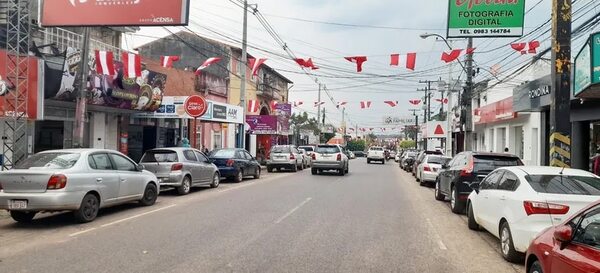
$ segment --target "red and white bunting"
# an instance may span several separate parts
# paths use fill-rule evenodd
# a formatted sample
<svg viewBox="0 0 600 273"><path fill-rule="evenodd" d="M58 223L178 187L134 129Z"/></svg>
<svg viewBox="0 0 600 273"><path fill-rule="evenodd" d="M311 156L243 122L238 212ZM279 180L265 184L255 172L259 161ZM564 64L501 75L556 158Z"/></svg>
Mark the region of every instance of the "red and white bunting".
<svg viewBox="0 0 600 273"><path fill-rule="evenodd" d="M392 107L396 107L398 105L398 101L384 101L385 104L387 104Z"/></svg>
<svg viewBox="0 0 600 273"><path fill-rule="evenodd" d="M309 68L312 70L316 70L320 68L316 66L315 66L311 58L305 59L304 59L299 58L295 59L296 63L300 65L301 67L305 68Z"/></svg>
<svg viewBox="0 0 600 273"><path fill-rule="evenodd" d="M355 131L355 129L353 128L348 128L349 131Z"/></svg>
<svg viewBox="0 0 600 273"><path fill-rule="evenodd" d="M180 57L178 56L161 56L161 63L162 67L168 68L172 68L174 63L180 60Z"/></svg>
<svg viewBox="0 0 600 273"><path fill-rule="evenodd" d="M401 56L405 56L406 61L405 66L408 69L413 70L415 69L416 61L416 53L410 53ZM390 66L399 66L400 62L400 54L391 54L391 57Z"/></svg>
<svg viewBox="0 0 600 273"><path fill-rule="evenodd" d="M267 60L266 58L262 58L258 59L250 58L248 60L249 66L252 70L252 76L257 76L258 71L261 65Z"/></svg>
<svg viewBox="0 0 600 273"><path fill-rule="evenodd" d="M124 77L133 78L141 77L142 73L141 72L141 57L137 54L124 52L123 54L122 52L122 57L124 73Z"/></svg>
<svg viewBox="0 0 600 273"><path fill-rule="evenodd" d="M325 104L325 102L314 102L314 107L317 107Z"/></svg>
<svg viewBox="0 0 600 273"><path fill-rule="evenodd" d="M304 102L302 101L295 101L294 103L293 101L293 106L296 107L301 106L299 105L303 105Z"/></svg>
<svg viewBox="0 0 600 273"><path fill-rule="evenodd" d="M200 67L198 67L195 73L196 75L200 75L202 70L206 69L207 68L213 64L217 63L222 59L218 57L210 57L212 58L208 58Z"/></svg>
<svg viewBox="0 0 600 273"><path fill-rule="evenodd" d="M338 102L336 106L338 108L339 108L344 106L348 103L344 101L342 102Z"/></svg>
<svg viewBox="0 0 600 273"><path fill-rule="evenodd" d="M540 42L536 40L525 43L526 42L519 43L515 43L511 44L511 46L514 50L519 52L523 55L530 53L531 54L535 54L537 53L537 49L540 45Z"/></svg>
<svg viewBox="0 0 600 273"><path fill-rule="evenodd" d="M459 58L463 50L461 49L454 49L449 53L443 52L441 58L441 60L447 63L454 61Z"/></svg>
<svg viewBox="0 0 600 273"><path fill-rule="evenodd" d="M260 107L260 102L257 100L249 100L248 103L248 112L255 113L259 111Z"/></svg>
<svg viewBox="0 0 600 273"><path fill-rule="evenodd" d="M354 56L352 57L343 57L347 60L351 62L356 63L356 69L358 73L362 72L362 67L363 63L367 61L367 57L365 56Z"/></svg>
<svg viewBox="0 0 600 273"><path fill-rule="evenodd" d="M387 131L385 130L387 129L382 127L381 129L383 132Z"/></svg>
<svg viewBox="0 0 600 273"><path fill-rule="evenodd" d="M96 50L95 53L96 72L99 74L104 75L114 75L115 73L115 67L113 62L114 58L113 53L109 51L102 51Z"/></svg>
<svg viewBox="0 0 600 273"><path fill-rule="evenodd" d="M372 102L370 101L361 101L360 104L361 109L367 109L371 107Z"/></svg>
<svg viewBox="0 0 600 273"><path fill-rule="evenodd" d="M436 101L444 104L448 104L448 98L443 98L445 99L435 99Z"/></svg>
<svg viewBox="0 0 600 273"><path fill-rule="evenodd" d="M278 103L277 101L273 100L270 102L270 107L272 111L275 111L276 106Z"/></svg>
<svg viewBox="0 0 600 273"><path fill-rule="evenodd" d="M416 106L417 104L418 106L421 102L421 100L419 99L412 99L408 101L410 102L409 103Z"/></svg>

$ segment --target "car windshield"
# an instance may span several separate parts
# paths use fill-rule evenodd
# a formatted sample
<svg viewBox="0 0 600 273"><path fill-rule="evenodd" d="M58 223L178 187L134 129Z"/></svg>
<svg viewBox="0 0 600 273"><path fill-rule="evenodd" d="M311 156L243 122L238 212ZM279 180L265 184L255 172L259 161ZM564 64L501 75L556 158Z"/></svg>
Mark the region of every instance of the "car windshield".
<svg viewBox="0 0 600 273"><path fill-rule="evenodd" d="M527 175L526 179L535 191L542 193L557 194L591 195L600 195L600 179L595 177L581 176L553 175Z"/></svg>
<svg viewBox="0 0 600 273"><path fill-rule="evenodd" d="M26 159L17 165L16 164L15 169L68 169L74 166L80 157L80 153L71 153L53 152L48 153L39 153L32 156Z"/></svg>
<svg viewBox="0 0 600 273"><path fill-rule="evenodd" d="M406 157L411 158L415 158L417 155L417 153L415 152L410 152L406 154Z"/></svg>
<svg viewBox="0 0 600 273"><path fill-rule="evenodd" d="M290 153L291 151L289 146L276 146L272 148L271 152L274 153Z"/></svg>
<svg viewBox="0 0 600 273"><path fill-rule="evenodd" d="M337 153L339 152L339 148L336 146L319 146L316 148L316 152L322 154L330 154Z"/></svg>
<svg viewBox="0 0 600 273"><path fill-rule="evenodd" d="M175 151L167 150L156 150L152 151L146 152L142 158L141 162L145 163L152 162L157 162L161 163L165 162L178 162L178 157L176 152Z"/></svg>
<svg viewBox="0 0 600 273"><path fill-rule="evenodd" d="M447 157L433 156L429 156L427 159L427 163L434 164L438 164L443 165L447 163L452 159Z"/></svg>
<svg viewBox="0 0 600 273"><path fill-rule="evenodd" d="M474 167L474 171L478 172L482 171L486 172L490 172L500 167L515 166L523 165L520 159L516 157L502 156L479 155L475 155Z"/></svg>
<svg viewBox="0 0 600 273"><path fill-rule="evenodd" d="M211 158L234 158L235 154L235 150L231 149L223 149L221 150L217 150L212 152L210 155Z"/></svg>

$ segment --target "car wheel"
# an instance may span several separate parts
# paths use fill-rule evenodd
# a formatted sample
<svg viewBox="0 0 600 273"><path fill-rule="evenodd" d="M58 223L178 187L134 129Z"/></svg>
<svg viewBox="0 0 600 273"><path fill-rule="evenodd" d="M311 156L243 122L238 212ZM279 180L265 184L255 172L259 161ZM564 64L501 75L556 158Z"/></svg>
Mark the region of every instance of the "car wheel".
<svg viewBox="0 0 600 273"><path fill-rule="evenodd" d="M338 175L340 176L344 176L345 174L345 168L340 169L338 171Z"/></svg>
<svg viewBox="0 0 600 273"><path fill-rule="evenodd" d="M273 168L271 168L267 166L267 172L269 173L273 172Z"/></svg>
<svg viewBox="0 0 600 273"><path fill-rule="evenodd" d="M419 175L415 175L415 178L418 183L420 180L420 176Z"/></svg>
<svg viewBox="0 0 600 273"><path fill-rule="evenodd" d="M434 195L435 193L435 199L439 201L445 201L445 197L441 192L440 187L440 183L439 179L436 179L435 186Z"/></svg>
<svg viewBox="0 0 600 273"><path fill-rule="evenodd" d="M367 164L370 164L371 161L368 159L367 160Z"/></svg>
<svg viewBox="0 0 600 273"><path fill-rule="evenodd" d="M212 188L217 188L219 186L220 182L220 177L218 173L215 173L213 176L213 180L210 186Z"/></svg>
<svg viewBox="0 0 600 273"><path fill-rule="evenodd" d="M243 171L241 168L237 173L235 177L234 178L234 182L239 183L243 181Z"/></svg>
<svg viewBox="0 0 600 273"><path fill-rule="evenodd" d="M543 273L543 268L542 270L541 263L537 260L533 262L529 269L527 273Z"/></svg>
<svg viewBox="0 0 600 273"><path fill-rule="evenodd" d="M424 187L428 184L421 178L419 181L419 185L423 187ZM422 178L422 175L421 176Z"/></svg>
<svg viewBox="0 0 600 273"><path fill-rule="evenodd" d="M97 197L93 194L88 194L83 197L79 210L74 211L74 215L77 221L81 223L85 223L93 221L96 217L99 210L99 201Z"/></svg>
<svg viewBox="0 0 600 273"><path fill-rule="evenodd" d="M261 174L261 169L259 168L257 168L255 173L253 177L255 179L259 179Z"/></svg>
<svg viewBox="0 0 600 273"><path fill-rule="evenodd" d="M36 211L10 211L10 215L12 218L14 220L21 223L27 223L31 222L37 213Z"/></svg>
<svg viewBox="0 0 600 273"><path fill-rule="evenodd" d="M515 263L520 262L522 256L515 250L511 233L510 228L508 222L504 221L500 227L501 253L505 260Z"/></svg>
<svg viewBox="0 0 600 273"><path fill-rule="evenodd" d="M313 175L317 175L318 174L318 170L314 168L311 168L311 174Z"/></svg>
<svg viewBox="0 0 600 273"><path fill-rule="evenodd" d="M458 193L455 186L451 188L451 209L453 213L457 214L461 214L464 212L465 208L464 209L465 204L459 200L458 199Z"/></svg>
<svg viewBox="0 0 600 273"><path fill-rule="evenodd" d="M292 168L292 172L297 172L298 170L297 165L294 164Z"/></svg>
<svg viewBox="0 0 600 273"><path fill-rule="evenodd" d="M467 212L468 224L468 228L472 230L479 231L480 229L480 227L475 218L473 210L472 204L470 201L467 206Z"/></svg>
<svg viewBox="0 0 600 273"><path fill-rule="evenodd" d="M304 169L304 165L302 163L298 168L298 170L302 171Z"/></svg>
<svg viewBox="0 0 600 273"><path fill-rule="evenodd" d="M180 187L177 187L177 191L179 195L186 195L190 193L191 189L191 180L189 176L185 176L183 179L182 184Z"/></svg>
<svg viewBox="0 0 600 273"><path fill-rule="evenodd" d="M154 204L156 202L158 195L157 187L153 184L149 183L144 191L144 194L141 200L140 199L140 204L144 206L150 206Z"/></svg>
<svg viewBox="0 0 600 273"><path fill-rule="evenodd" d="M346 174L350 173L349 172L349 165L347 165L345 171Z"/></svg>

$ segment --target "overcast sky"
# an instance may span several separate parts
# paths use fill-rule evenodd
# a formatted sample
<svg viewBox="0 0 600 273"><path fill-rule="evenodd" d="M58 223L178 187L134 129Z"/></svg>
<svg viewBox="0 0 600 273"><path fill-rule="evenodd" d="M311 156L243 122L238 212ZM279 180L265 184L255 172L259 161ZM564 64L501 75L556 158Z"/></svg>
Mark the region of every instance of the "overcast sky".
<svg viewBox="0 0 600 273"><path fill-rule="evenodd" d="M258 4L258 8L294 53L301 58L311 58L321 69L314 71L314 75L326 85L335 101L348 101L346 112L352 127L355 123L360 127L382 127L382 118L388 115L406 117L410 116L408 99L420 99L424 94L415 90L425 87L419 80L449 79L449 67L440 60L441 52L448 49L445 44L432 38L423 41L418 35L427 32L445 34L448 0L422 0L418 1L398 0L256 0L249 2ZM242 37L242 9L228 0L191 0L190 28L203 35L236 44ZM513 68L529 60L532 56L519 56L508 45L515 38L475 39L475 61L482 69L477 79L491 78L487 71L495 64L500 64L500 78ZM311 114L317 114L312 102L317 101L317 86L312 78L302 73L301 69L292 60L250 48L249 52L254 56L268 58L267 64L280 72L295 83L290 92L290 101L305 101L301 108ZM280 54L285 53L251 13L249 19L249 45ZM526 0L526 10L532 9L525 17L525 33L530 32L550 18L551 0ZM389 67L391 53L402 53L417 52L417 64L414 72L398 67ZM140 32L127 38L127 46L132 47L167 34L160 28L143 28ZM338 126L343 115L323 92L321 101L326 101L327 119ZM579 7L585 7L585 11L578 12L584 17L596 14L599 10L595 0L577 0L575 10ZM361 74L355 72L355 65L343 59L344 56L364 55L368 57ZM351 27L299 21L289 18L299 18L307 20L360 25L385 26L394 27L389 29L360 27ZM547 33L540 37L532 36L541 42L541 49L551 46ZM360 109L359 102L367 99L373 102L371 109ZM455 48L466 48L466 40L456 40L452 43ZM399 101L399 107L393 108L382 103L386 100ZM453 69L455 77L465 78L457 64ZM386 78L381 76L402 74L402 77ZM580 44L574 44L574 50L578 50ZM522 41L529 41L533 37L527 37ZM221 33L216 35L210 31Z"/></svg>

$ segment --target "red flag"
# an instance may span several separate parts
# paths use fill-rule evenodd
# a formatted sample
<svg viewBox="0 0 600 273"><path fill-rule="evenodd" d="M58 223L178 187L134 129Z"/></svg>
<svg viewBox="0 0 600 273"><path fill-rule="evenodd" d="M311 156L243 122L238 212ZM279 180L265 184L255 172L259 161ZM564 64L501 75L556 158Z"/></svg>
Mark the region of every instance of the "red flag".
<svg viewBox="0 0 600 273"><path fill-rule="evenodd" d="M124 72L124 77L133 78L141 77L141 59L139 55L138 54L123 52L122 55L123 66Z"/></svg>
<svg viewBox="0 0 600 273"><path fill-rule="evenodd" d="M303 105L303 101L296 101L293 103L294 107L296 107L302 105Z"/></svg>
<svg viewBox="0 0 600 273"><path fill-rule="evenodd" d="M347 60L351 62L356 63L357 71L358 73L362 72L362 67L363 63L367 61L367 57L365 56L355 56L353 57L343 57Z"/></svg>
<svg viewBox="0 0 600 273"><path fill-rule="evenodd" d="M338 108L346 105L348 103L344 101L345 102L338 102L336 107Z"/></svg>
<svg viewBox="0 0 600 273"><path fill-rule="evenodd" d="M414 70L416 61L416 53L410 53L406 54L406 62L405 66L407 69ZM400 54L391 54L391 57L390 66L399 66L400 64Z"/></svg>
<svg viewBox="0 0 600 273"><path fill-rule="evenodd" d="M400 54L391 54L391 59L390 66L398 66L399 64Z"/></svg>
<svg viewBox="0 0 600 273"><path fill-rule="evenodd" d="M525 43L514 43L510 46L516 51L521 52L521 54L525 54L526 52L524 51L527 44Z"/></svg>
<svg viewBox="0 0 600 273"><path fill-rule="evenodd" d="M274 111L276 106L278 103L277 101L273 100L270 102L270 107L272 111Z"/></svg>
<svg viewBox="0 0 600 273"><path fill-rule="evenodd" d="M454 49L449 54L445 52L442 53L441 60L446 61L444 62L449 63L457 59L460 55L462 51L462 49Z"/></svg>
<svg viewBox="0 0 600 273"><path fill-rule="evenodd" d="M181 57L177 56L161 56L161 65L166 68L171 68L173 67L173 63L179 61Z"/></svg>
<svg viewBox="0 0 600 273"><path fill-rule="evenodd" d="M371 107L371 101L361 101L360 104L361 109L366 109Z"/></svg>
<svg viewBox="0 0 600 273"><path fill-rule="evenodd" d="M309 68L313 70L319 69L319 68L315 66L311 58L305 60L305 59L298 58L294 60L296 61L296 63L300 65L302 67Z"/></svg>
<svg viewBox="0 0 600 273"><path fill-rule="evenodd" d="M537 49L540 45L540 42L538 41L532 41L528 43L529 48L528 49L528 53L535 54L537 53Z"/></svg>
<svg viewBox="0 0 600 273"><path fill-rule="evenodd" d="M198 67L195 73L196 75L200 75L202 70L203 70L213 64L217 63L222 59L218 57L210 57L212 58L208 58L200 67Z"/></svg>
<svg viewBox="0 0 600 273"><path fill-rule="evenodd" d="M249 100L248 103L248 112L255 113L259 111L260 106L260 102L257 100Z"/></svg>
<svg viewBox="0 0 600 273"><path fill-rule="evenodd" d="M109 51L100 51L96 50L95 53L96 72L99 74L106 75L114 75L115 73L115 69L113 61L114 57L113 58L113 53Z"/></svg>
<svg viewBox="0 0 600 273"><path fill-rule="evenodd" d="M384 101L384 103L385 103L392 107L396 107L398 103L398 101Z"/></svg>
<svg viewBox="0 0 600 273"><path fill-rule="evenodd" d="M448 98L444 98L443 100L441 99L434 99L437 101L441 103L446 104L448 103Z"/></svg>
<svg viewBox="0 0 600 273"><path fill-rule="evenodd" d="M421 101L420 99L412 99L408 101L410 102L408 103L411 103L413 105L418 105L422 102Z"/></svg>
<svg viewBox="0 0 600 273"><path fill-rule="evenodd" d="M257 62L257 60L253 58L250 58L248 59L249 65L252 69L252 76L257 76L258 70L263 63L268 59L264 58L259 58Z"/></svg>
<svg viewBox="0 0 600 273"><path fill-rule="evenodd" d="M466 54L470 54L475 53L473 52L477 49L475 48L467 48L466 50Z"/></svg>

